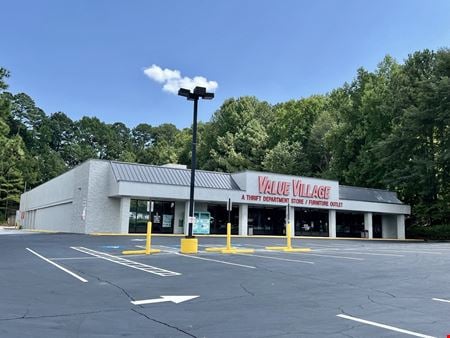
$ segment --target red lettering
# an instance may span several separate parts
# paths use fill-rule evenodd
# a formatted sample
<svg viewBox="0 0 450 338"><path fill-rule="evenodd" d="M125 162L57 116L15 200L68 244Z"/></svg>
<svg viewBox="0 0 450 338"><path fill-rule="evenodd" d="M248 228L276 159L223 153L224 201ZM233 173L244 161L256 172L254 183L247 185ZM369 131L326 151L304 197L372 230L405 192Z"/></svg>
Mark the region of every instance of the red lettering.
<svg viewBox="0 0 450 338"><path fill-rule="evenodd" d="M308 183L306 186L306 191L304 195L306 197L311 197L311 193L312 194L310 190L310 186Z"/></svg>
<svg viewBox="0 0 450 338"><path fill-rule="evenodd" d="M267 188L267 186L269 182L269 180L267 176L260 176L258 177L259 187L259 193L265 193Z"/></svg>
<svg viewBox="0 0 450 338"><path fill-rule="evenodd" d="M312 198L318 198L318 196L319 186L315 185L314 186L312 194Z"/></svg>
<svg viewBox="0 0 450 338"><path fill-rule="evenodd" d="M277 189L276 193L279 195L282 195L284 190L284 186L285 182L277 182Z"/></svg>
<svg viewBox="0 0 450 338"><path fill-rule="evenodd" d="M326 186L325 189L324 199L329 199L330 197L330 192L331 188L330 186Z"/></svg>
<svg viewBox="0 0 450 338"><path fill-rule="evenodd" d="M271 181L271 191L270 189L269 194L276 194L277 182L275 181Z"/></svg>
<svg viewBox="0 0 450 338"><path fill-rule="evenodd" d="M293 195L296 196L301 196L301 189L302 187L301 180L294 180L292 181L293 185Z"/></svg>
<svg viewBox="0 0 450 338"><path fill-rule="evenodd" d="M283 188L283 193L285 196L289 195L290 191L290 183L286 182L285 181L284 190Z"/></svg>
<svg viewBox="0 0 450 338"><path fill-rule="evenodd" d="M260 194L281 195L288 196L290 195L291 184L293 188L292 195L295 197L318 198L321 199L330 199L331 186L306 184L302 183L302 180L295 180L295 179L290 182L270 180L267 176L258 176L258 186Z"/></svg>

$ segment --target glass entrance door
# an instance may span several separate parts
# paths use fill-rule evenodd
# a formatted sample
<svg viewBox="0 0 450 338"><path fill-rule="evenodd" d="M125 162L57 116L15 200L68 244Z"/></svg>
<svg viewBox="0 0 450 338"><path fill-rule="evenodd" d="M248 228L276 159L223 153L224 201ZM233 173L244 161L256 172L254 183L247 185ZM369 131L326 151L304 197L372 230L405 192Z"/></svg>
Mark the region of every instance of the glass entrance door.
<svg viewBox="0 0 450 338"><path fill-rule="evenodd" d="M328 210L317 209L295 208L295 235L309 236L329 237L328 216Z"/></svg>
<svg viewBox="0 0 450 338"><path fill-rule="evenodd" d="M152 233L173 233L175 207L175 203L171 201L158 201L153 201L153 212L151 213L152 229ZM151 201L147 200L138 200L132 199L130 203L129 233L146 233L147 229L147 224L150 219L150 205Z"/></svg>
<svg viewBox="0 0 450 338"><path fill-rule="evenodd" d="M284 207L278 208L270 208L252 207L248 207L248 228L253 230L253 235L280 235L280 236L285 234L285 221L286 213Z"/></svg>

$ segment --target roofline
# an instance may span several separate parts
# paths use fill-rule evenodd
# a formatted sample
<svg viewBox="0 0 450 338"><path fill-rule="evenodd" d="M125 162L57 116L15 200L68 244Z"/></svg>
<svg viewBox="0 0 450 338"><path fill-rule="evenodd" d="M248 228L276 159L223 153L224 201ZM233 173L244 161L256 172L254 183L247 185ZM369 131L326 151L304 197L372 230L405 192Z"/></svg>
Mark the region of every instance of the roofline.
<svg viewBox="0 0 450 338"><path fill-rule="evenodd" d="M112 163L125 164L143 166L147 166L159 168L160 168L183 171L191 171L191 169L187 168L183 168L169 167L162 165L147 164L143 163L129 162L112 160L108 160L108 162ZM196 169L195 171L198 172L203 172L217 174L226 174L231 175L231 173L225 172Z"/></svg>
<svg viewBox="0 0 450 338"><path fill-rule="evenodd" d="M350 201L360 202L369 203L378 203L394 205L406 205L407 207L407 204L403 203L404 202L398 203L394 202L380 201L372 201L360 199L360 200L345 198L340 198L339 196L339 200Z"/></svg>
<svg viewBox="0 0 450 338"><path fill-rule="evenodd" d="M354 188L368 190L375 191L373 190L378 191L389 192L397 194L397 192L395 191L383 189L375 188L362 187L356 186L344 185L340 185L339 183L339 187L343 187Z"/></svg>
<svg viewBox="0 0 450 338"><path fill-rule="evenodd" d="M94 161L98 161L107 162L107 160L95 159L88 159L84 161L83 161L72 167L66 167L66 170L58 175L50 179L39 184L28 190L21 192L20 196L34 190L35 189L56 179L64 175L89 162Z"/></svg>

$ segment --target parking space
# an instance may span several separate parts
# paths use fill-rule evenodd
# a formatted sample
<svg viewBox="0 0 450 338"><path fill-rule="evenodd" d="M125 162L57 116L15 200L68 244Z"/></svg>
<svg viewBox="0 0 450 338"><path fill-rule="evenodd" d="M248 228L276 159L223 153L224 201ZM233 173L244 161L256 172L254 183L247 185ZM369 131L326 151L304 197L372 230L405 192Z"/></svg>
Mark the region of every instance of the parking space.
<svg viewBox="0 0 450 338"><path fill-rule="evenodd" d="M253 254L226 255L206 252L207 247L224 245L225 238L199 237L200 253L194 256L179 254L179 237L154 237L152 244L162 252L152 255L123 256L122 251L142 248L142 237L124 236L96 236L60 234L40 234L26 235L15 234L0 237L0 272L0 336L45 337L75 336L80 337L110 336L195 337L402 337L406 336L443 337L450 333L450 243L439 243L345 240L293 239L293 246L312 248L310 253L289 253L265 250L266 246L282 245L283 238L233 238L233 246L256 249Z"/></svg>

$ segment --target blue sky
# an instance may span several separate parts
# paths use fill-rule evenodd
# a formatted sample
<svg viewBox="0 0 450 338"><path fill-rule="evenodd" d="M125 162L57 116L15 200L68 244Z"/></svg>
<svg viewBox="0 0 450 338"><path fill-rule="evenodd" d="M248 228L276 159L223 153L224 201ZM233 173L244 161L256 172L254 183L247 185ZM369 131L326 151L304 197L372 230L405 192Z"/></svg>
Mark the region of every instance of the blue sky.
<svg viewBox="0 0 450 338"><path fill-rule="evenodd" d="M218 83L215 100L201 102L199 106L199 120L207 121L226 98L250 95L274 103L326 92L352 79L358 66L373 70L387 53L401 61L411 52L426 48L450 47L450 0L388 1L320 0L316 1L282 0L149 1L101 0L29 1L2 1L2 29L0 51L0 66L10 69L9 90L14 93L25 92L35 99L36 103L48 113L63 111L75 120L85 115L96 116L108 123L120 121L131 127L144 122L154 125L169 122L181 127L189 126L192 118L192 104L175 95L162 90L162 85L144 74L144 70L154 64L161 67L179 71L186 77L202 76Z"/></svg>

